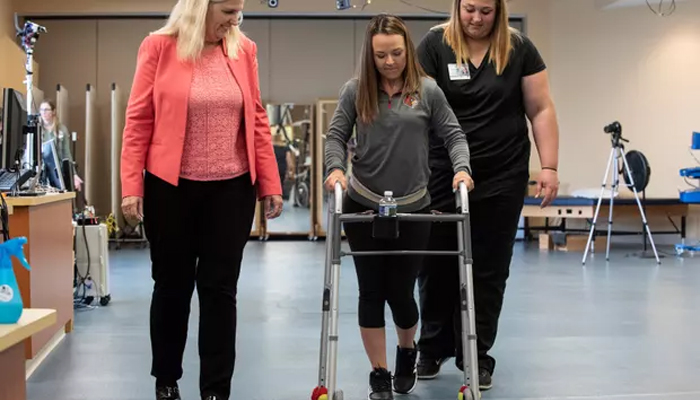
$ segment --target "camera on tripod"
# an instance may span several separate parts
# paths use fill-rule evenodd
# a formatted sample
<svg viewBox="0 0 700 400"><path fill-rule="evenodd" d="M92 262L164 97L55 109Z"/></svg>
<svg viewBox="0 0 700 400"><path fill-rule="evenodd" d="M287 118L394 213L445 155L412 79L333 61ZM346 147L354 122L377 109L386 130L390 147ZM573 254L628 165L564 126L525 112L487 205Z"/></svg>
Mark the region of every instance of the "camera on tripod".
<svg viewBox="0 0 700 400"><path fill-rule="evenodd" d="M614 147L621 146L623 145L619 142L630 142L626 139L622 138L622 127L618 120L607 125L603 128L604 132L611 135L611 141Z"/></svg>
<svg viewBox="0 0 700 400"><path fill-rule="evenodd" d="M608 177L612 178L609 197L609 210L606 255L606 261L609 261L610 241L612 232L613 204L620 185L619 176L623 173L626 186L632 190L639 210L644 228L651 244L656 262L660 263L659 258L642 203L637 192L645 190L650 172L646 158L640 153L636 151L625 153L624 146L621 142L630 142L622 137L622 125L616 121L606 125L603 129L605 133L611 135L611 150L606 168L601 190L599 195L582 262L584 265L596 231L596 226L606 188L608 184ZM646 239L645 241L645 252L646 250Z"/></svg>
<svg viewBox="0 0 700 400"><path fill-rule="evenodd" d="M621 130L622 130L621 124L617 121L614 122L604 127L604 132L610 134L621 134Z"/></svg>

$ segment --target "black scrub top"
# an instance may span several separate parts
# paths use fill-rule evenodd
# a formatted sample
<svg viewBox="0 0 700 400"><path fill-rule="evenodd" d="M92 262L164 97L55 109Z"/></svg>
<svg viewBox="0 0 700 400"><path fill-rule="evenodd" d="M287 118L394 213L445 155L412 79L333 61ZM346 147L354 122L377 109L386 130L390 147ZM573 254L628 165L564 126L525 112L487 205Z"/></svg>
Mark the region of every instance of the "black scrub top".
<svg viewBox="0 0 700 400"><path fill-rule="evenodd" d="M427 33L417 48L418 58L426 73L435 79L444 92L466 135L470 148L472 169L475 188L470 195L471 200L484 199L513 189L525 191L529 173L530 143L522 89L522 78L542 71L547 67L533 43L523 35L512 35L513 50L507 66L500 76L496 75L495 64L491 62L488 53L479 67L469 62L467 71L457 69L455 53L443 39L444 28L436 28ZM430 189L433 208L438 209L455 204L451 186L453 175L450 164L450 159L444 144L431 138L430 159L432 173Z"/></svg>

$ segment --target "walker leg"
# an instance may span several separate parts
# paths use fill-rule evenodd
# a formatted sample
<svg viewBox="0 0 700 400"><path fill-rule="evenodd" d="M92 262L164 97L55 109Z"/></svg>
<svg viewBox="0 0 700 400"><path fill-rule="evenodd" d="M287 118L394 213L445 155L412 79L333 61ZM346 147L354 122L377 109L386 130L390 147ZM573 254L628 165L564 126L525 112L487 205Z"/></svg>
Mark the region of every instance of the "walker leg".
<svg viewBox="0 0 700 400"><path fill-rule="evenodd" d="M338 325L339 291L341 259L341 227L340 216L342 212L342 196L339 191L339 187L336 184L335 209L332 218L331 228L333 232L331 244L331 302L329 336L328 335L329 347L328 384L329 393L333 394L333 400L342 400L343 394L337 387L336 383L337 371L337 359L339 332Z"/></svg>
<svg viewBox="0 0 700 400"><path fill-rule="evenodd" d="M322 317L320 343L318 386L312 392L311 400L328 400L328 392L326 387L328 376L328 327L330 310L332 285L332 255L333 229L327 230L326 245L326 252L324 274L324 286L322 296ZM333 208L330 206L327 214L328 220L328 226L332 225L333 213Z"/></svg>
<svg viewBox="0 0 700 400"><path fill-rule="evenodd" d="M461 214L465 217L464 221L457 222L459 259L460 296L461 334L464 380L464 384L460 389L458 396L459 400L476 400L480 398L478 374L478 357L474 307L472 269L472 256L468 199L465 193L461 201Z"/></svg>
<svg viewBox="0 0 700 400"><path fill-rule="evenodd" d="M342 212L341 199L336 191L335 205L329 205L328 220L328 228L326 242L326 259L324 277L324 285L322 305L322 325L321 329L318 384L311 394L311 400L342 400L343 392L336 390L338 327L338 316L341 236L340 216Z"/></svg>

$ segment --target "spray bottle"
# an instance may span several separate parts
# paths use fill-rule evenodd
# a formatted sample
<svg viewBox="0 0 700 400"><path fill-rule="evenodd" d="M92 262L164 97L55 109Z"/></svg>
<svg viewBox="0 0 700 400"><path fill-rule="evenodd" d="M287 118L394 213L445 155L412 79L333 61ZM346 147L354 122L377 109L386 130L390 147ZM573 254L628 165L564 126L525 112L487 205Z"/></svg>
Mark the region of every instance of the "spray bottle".
<svg viewBox="0 0 700 400"><path fill-rule="evenodd" d="M0 324L14 324L18 322L23 312L23 303L16 278L10 257L15 256L27 270L31 270L22 248L27 241L26 237L17 237L0 244Z"/></svg>

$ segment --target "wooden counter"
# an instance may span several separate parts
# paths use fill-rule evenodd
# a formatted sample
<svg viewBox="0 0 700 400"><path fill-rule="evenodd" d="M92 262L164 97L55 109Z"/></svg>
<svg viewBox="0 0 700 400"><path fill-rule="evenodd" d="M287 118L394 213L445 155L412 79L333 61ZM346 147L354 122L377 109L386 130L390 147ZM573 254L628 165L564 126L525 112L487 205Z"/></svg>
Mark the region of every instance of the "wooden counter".
<svg viewBox="0 0 700 400"><path fill-rule="evenodd" d="M5 199L10 212L11 212L14 207L27 206L34 206L58 202L64 200L68 200L72 201L75 197L75 192L67 192L65 193L51 193L44 195L38 196L12 197L6 196Z"/></svg>
<svg viewBox="0 0 700 400"><path fill-rule="evenodd" d="M25 347L22 342L55 324L56 320L56 311L48 309L25 309L19 321L15 324L0 324L0 400L26 400Z"/></svg>
<svg viewBox="0 0 700 400"><path fill-rule="evenodd" d="M26 359L34 359L57 335L73 331L73 280L74 276L73 249L72 203L76 193L52 193L41 196L25 197L6 197L6 203L12 212L9 218L10 238L25 236L28 242L23 249L32 271L27 271L17 260L13 259L13 264L23 302L24 308L56 309L56 321L52 326L33 335L25 343L25 351Z"/></svg>

